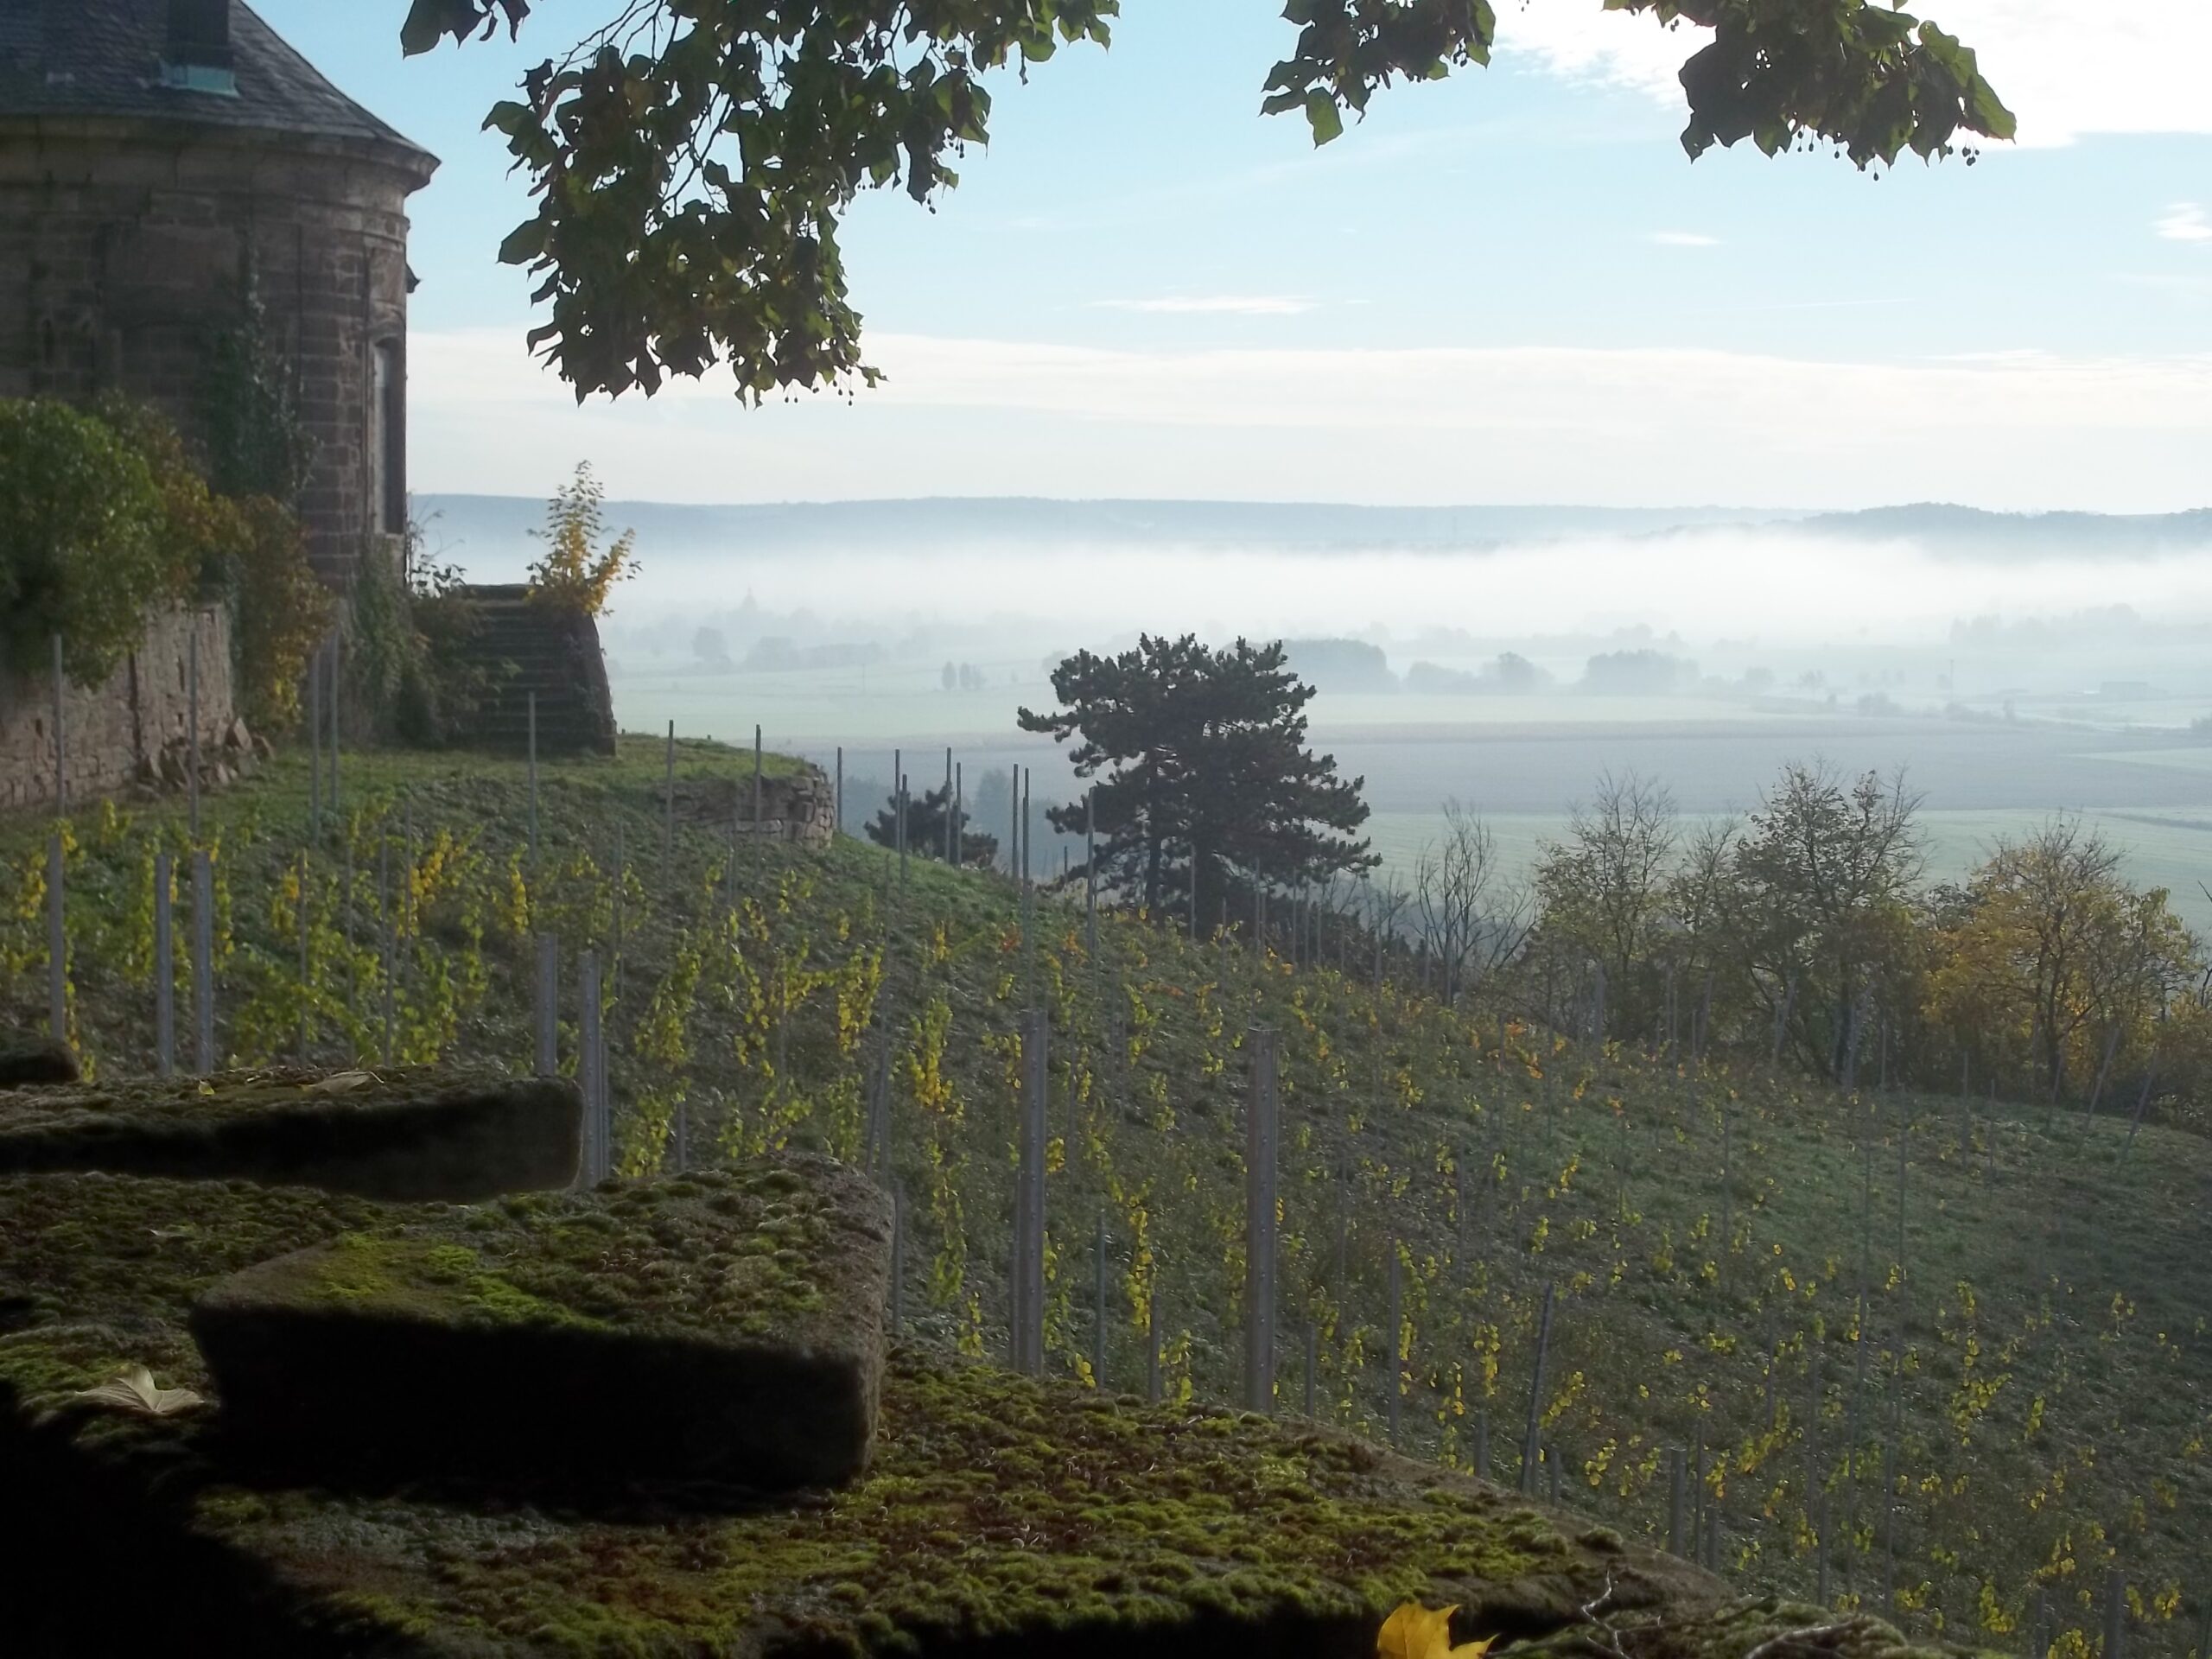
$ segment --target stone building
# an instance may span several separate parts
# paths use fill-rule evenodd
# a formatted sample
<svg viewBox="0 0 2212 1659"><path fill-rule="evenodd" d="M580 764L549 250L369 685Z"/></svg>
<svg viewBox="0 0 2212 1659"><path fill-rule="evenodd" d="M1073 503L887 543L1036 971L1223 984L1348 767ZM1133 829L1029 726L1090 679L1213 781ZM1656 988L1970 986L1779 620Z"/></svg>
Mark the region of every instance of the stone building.
<svg viewBox="0 0 2212 1659"><path fill-rule="evenodd" d="M112 388L156 403L192 437L209 435L208 361L218 340L244 328L257 299L263 334L288 372L315 457L301 508L318 572L338 586L372 552L393 555L404 525L408 197L429 180L437 161L340 92L241 0L0 0L0 396L52 395L79 402Z"/></svg>

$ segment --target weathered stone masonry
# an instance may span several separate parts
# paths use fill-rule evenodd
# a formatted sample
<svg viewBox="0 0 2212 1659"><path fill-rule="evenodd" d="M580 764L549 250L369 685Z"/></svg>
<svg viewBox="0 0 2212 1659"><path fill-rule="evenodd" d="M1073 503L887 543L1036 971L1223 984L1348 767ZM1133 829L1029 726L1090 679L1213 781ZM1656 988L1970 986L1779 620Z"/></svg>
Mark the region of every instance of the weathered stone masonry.
<svg viewBox="0 0 2212 1659"><path fill-rule="evenodd" d="M229 615L220 606L174 612L153 620L142 640L102 686L86 690L64 682L61 715L66 741L68 790L73 799L118 791L148 775L161 779L167 756L171 785L179 782L188 740L190 639L198 635L200 747L204 765L232 765L240 757L226 745L234 728ZM50 672L15 673L0 667L0 810L45 804L54 797L54 686Z"/></svg>
<svg viewBox="0 0 2212 1659"><path fill-rule="evenodd" d="M318 572L341 587L363 556L395 553L404 525L407 197L429 180L436 161L343 97L238 0L33 0L0 8L0 396L50 395L81 402L111 388L156 403L191 436L205 435L207 355L212 340L242 319L250 287L264 307L265 329L296 376L298 408L316 452L302 510ZM179 17L197 28L197 46L178 47ZM223 63L175 63L179 54Z"/></svg>

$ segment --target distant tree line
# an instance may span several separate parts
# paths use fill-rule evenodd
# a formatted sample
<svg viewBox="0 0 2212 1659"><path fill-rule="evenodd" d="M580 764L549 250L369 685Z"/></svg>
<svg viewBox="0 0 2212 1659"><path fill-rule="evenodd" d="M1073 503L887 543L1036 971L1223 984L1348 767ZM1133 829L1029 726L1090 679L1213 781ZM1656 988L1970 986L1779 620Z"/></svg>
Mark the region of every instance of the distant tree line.
<svg viewBox="0 0 2212 1659"><path fill-rule="evenodd" d="M1506 651L1476 671L1452 670L1427 661L1417 661L1407 671L1406 685L1408 691L1427 695L1524 695L1541 690L1554 683L1551 674L1520 654Z"/></svg>
<svg viewBox="0 0 2212 1659"><path fill-rule="evenodd" d="M874 642L837 642L803 646L787 636L766 636L753 642L742 660L733 659L726 636L721 628L707 625L695 631L692 644L693 658L703 672L772 672L872 666L884 658L883 647Z"/></svg>
<svg viewBox="0 0 2212 1659"><path fill-rule="evenodd" d="M1020 726L1065 742L1086 798L1049 808L1047 820L1064 836L1096 838L1090 864L1069 863L1070 880L1096 880L1103 899L1209 936L1224 930L1305 962L1408 979L1450 1004L1478 995L1585 1037L1792 1061L1847 1087L1888 1079L2039 1097L2149 1100L2155 1084L2195 1096L2212 1083L2212 957L2174 913L2167 890L2132 885L2120 853L2095 830L2063 816L1996 847L1961 882L1928 881L1919 798L1901 775L1844 774L1824 764L1790 763L1749 813L1686 825L1664 785L1637 775L1606 776L1521 881L1508 874L1489 826L1457 800L1407 873L1378 878L1360 780L1306 747L1306 707L1316 693L1291 670L1285 645L1151 637L1113 658L1078 652L1052 674L1060 709L1020 712ZM944 833L946 804L933 794L908 803L910 848ZM895 845L895 814L885 813L876 839Z"/></svg>
<svg viewBox="0 0 2212 1659"><path fill-rule="evenodd" d="M1606 779L1533 871L1535 916L1517 970L1519 991L1558 1025L1602 1037L1724 1047L1785 1058L1847 1086L1888 1079L2052 1100L2096 1096L2116 1106L2123 1083L2140 1099L2159 1081L2196 1095L2212 1078L2212 961L2171 908L2168 890L2131 884L2120 850L2081 820L2059 816L2020 837L2002 839L1962 882L1927 881L1918 798L1900 776L1846 776L1824 765L1789 764L1751 812L1685 829L1664 786L1635 775Z"/></svg>

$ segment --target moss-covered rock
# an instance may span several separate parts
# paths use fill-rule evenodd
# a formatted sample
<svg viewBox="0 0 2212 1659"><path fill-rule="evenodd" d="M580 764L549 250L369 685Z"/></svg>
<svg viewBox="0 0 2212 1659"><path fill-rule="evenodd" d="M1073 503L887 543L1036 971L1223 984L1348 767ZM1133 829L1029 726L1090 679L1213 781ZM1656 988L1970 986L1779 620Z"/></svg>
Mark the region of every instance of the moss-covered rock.
<svg viewBox="0 0 2212 1659"><path fill-rule="evenodd" d="M200 1291L242 1268L346 1232L389 1224L404 1211L378 1202L308 1190L264 1187L242 1182L185 1182L89 1173L34 1177L0 1175L0 1385L21 1380L9 1367L10 1343L61 1325L152 1325L181 1338L201 1385L206 1378L183 1327L183 1313ZM35 1408L52 1402L35 1389L29 1402Z"/></svg>
<svg viewBox="0 0 2212 1659"><path fill-rule="evenodd" d="M340 1196L226 1184L69 1176L0 1179L0 1281L22 1298L0 1344L0 1534L15 1541L0 1590L9 1654L215 1656L615 1654L821 1659L829 1655L1198 1656L1200 1649L1367 1659L1382 1616L1402 1597L1462 1603L1456 1636L1503 1635L1518 1649L1585 1659L1741 1659L1785 1632L1837 1629L1768 1649L1772 1659L1877 1659L1898 1645L1887 1626L1743 1602L1696 1570L1479 1484L1332 1432L1220 1410L1162 1408L1019 1377L918 1347L894 1350L883 1382L879 1450L863 1477L834 1491L776 1499L715 1483L641 1483L620 1507L562 1508L521 1480L302 1486L238 1452L223 1422L229 1402L157 1419L73 1397L128 1363L147 1363L162 1386L213 1387L185 1328L188 1307L213 1284L257 1262L352 1237L498 1236L580 1214L564 1200L531 1198L474 1210L398 1209ZM645 1329L677 1316L689 1236L570 1279L574 1259L553 1250L507 1281L586 1320ZM554 1467L585 1440L630 1432L603 1410L564 1425L542 1450ZM493 1372L466 1380L488 1400L516 1398L537 1380ZM632 1211L648 1231L660 1204L649 1194Z"/></svg>
<svg viewBox="0 0 2212 1659"><path fill-rule="evenodd" d="M0 1090L68 1084L79 1080L79 1071L76 1055L64 1044L50 1039L35 1039L0 1031Z"/></svg>
<svg viewBox="0 0 2212 1659"><path fill-rule="evenodd" d="M93 1171L202 1179L240 1179L272 1185L303 1185L394 1200L474 1200L505 1193L566 1186L576 1178L582 1117L581 1096L564 1080L400 1069L331 1074L283 1071L0 1094L0 1173Z"/></svg>
<svg viewBox="0 0 2212 1659"><path fill-rule="evenodd" d="M523 1197L382 1230L356 1231L251 1268L208 1289L190 1315L233 1439L316 1474L533 1476L554 1467L574 1493L670 1478L777 1489L843 1481L866 1465L876 1421L890 1249L889 1202L857 1173L824 1158L791 1156L678 1179L609 1184L588 1194Z"/></svg>

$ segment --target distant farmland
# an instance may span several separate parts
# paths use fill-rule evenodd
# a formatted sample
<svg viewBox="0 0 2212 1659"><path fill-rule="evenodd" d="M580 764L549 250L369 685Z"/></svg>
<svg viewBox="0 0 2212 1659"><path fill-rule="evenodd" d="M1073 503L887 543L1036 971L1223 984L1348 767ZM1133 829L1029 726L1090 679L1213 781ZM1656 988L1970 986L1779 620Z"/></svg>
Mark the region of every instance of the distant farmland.
<svg viewBox="0 0 2212 1659"><path fill-rule="evenodd" d="M1374 840L1390 867L1408 874L1446 798L1457 797L1490 821L1510 868L1522 869L1604 772L1636 771L1666 782L1688 822L1747 810L1787 761L1823 759L1848 772L1904 770L1909 785L1923 792L1932 875L1963 874L1999 836L2020 834L2058 812L2082 813L2128 849L2134 880L2167 887L2190 925L2212 933L2212 906L2197 884L2212 880L2212 746L2179 747L2171 730L2126 732L2053 722L1964 721L1755 711L1748 705L1683 699L1643 702L1557 696L1538 698L1323 697L1314 707L1313 741L1366 781ZM1078 786L1055 749L1014 730L1014 709L1052 700L1039 661L988 664L988 689L945 694L936 671L907 662L871 669L711 676L652 672L617 676L618 709L627 728L658 731L673 717L682 734L744 740L759 722L769 746L810 754L829 766L842 744L850 778L888 780L895 747L917 785L938 779L950 746L969 779L1018 764L1033 767L1037 801L1068 798Z"/></svg>

